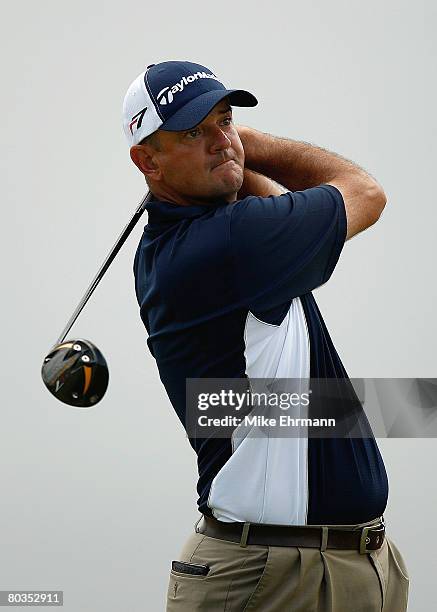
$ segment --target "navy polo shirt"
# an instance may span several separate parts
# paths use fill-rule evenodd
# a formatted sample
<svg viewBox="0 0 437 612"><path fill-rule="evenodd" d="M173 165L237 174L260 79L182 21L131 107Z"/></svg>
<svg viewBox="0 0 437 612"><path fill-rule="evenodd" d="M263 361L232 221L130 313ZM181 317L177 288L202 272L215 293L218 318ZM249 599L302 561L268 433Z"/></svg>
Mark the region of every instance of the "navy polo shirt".
<svg viewBox="0 0 437 612"><path fill-rule="evenodd" d="M329 280L339 258L346 236L346 213L341 193L334 186L322 185L308 190L264 198L252 196L230 204L218 201L214 206L180 206L161 201L152 201L147 204L149 218L136 253L134 263L135 287L141 317L148 334L148 346L157 363L160 377L180 421L186 425L186 378L347 378L347 374L335 349L311 291ZM221 520L291 525L318 524L354 524L367 521L382 515L386 506L388 486L384 465L372 433L367 438L252 438L240 439L218 438L190 439L198 460L198 505L201 512Z"/></svg>

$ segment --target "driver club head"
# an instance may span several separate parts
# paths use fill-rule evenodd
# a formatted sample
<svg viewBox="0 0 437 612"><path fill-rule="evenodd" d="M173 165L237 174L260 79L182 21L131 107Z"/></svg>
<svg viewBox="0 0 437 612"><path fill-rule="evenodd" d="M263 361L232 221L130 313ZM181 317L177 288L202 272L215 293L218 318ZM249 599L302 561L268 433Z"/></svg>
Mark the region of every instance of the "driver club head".
<svg viewBox="0 0 437 612"><path fill-rule="evenodd" d="M109 378L109 373L106 361L99 349L90 341L83 339L65 341L54 346L45 358L43 363L41 372L43 381L48 390L59 400L69 405L81 408L85 408L93 406L101 400L107 389Z"/></svg>

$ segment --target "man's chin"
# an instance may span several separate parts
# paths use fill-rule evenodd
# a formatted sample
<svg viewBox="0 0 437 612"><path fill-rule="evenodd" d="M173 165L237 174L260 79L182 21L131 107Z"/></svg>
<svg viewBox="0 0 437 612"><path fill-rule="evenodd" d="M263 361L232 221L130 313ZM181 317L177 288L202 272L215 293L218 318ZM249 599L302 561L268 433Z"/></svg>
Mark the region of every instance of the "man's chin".
<svg viewBox="0 0 437 612"><path fill-rule="evenodd" d="M238 171L234 171L226 176L223 176L221 181L219 183L219 188L222 197L230 197L235 196L233 199L236 199L236 195L241 188L243 183L243 173Z"/></svg>
<svg viewBox="0 0 437 612"><path fill-rule="evenodd" d="M220 193L217 194L217 199L224 200L228 202L232 202L236 200L238 192L241 186L237 185L239 184L235 184L227 188L223 188Z"/></svg>

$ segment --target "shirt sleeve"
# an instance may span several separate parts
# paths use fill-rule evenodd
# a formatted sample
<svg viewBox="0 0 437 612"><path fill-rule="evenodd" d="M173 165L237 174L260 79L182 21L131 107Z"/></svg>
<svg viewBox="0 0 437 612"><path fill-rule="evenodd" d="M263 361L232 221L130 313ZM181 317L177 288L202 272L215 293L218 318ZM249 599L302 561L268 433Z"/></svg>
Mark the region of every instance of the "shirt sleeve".
<svg viewBox="0 0 437 612"><path fill-rule="evenodd" d="M347 225L345 208L342 196L339 190L329 185L322 185L317 187L298 192L292 192L266 198L248 197L235 203L232 207L230 226L230 237L237 291L242 302L249 308L268 309L311 291L323 284L329 279L339 258L346 236Z"/></svg>

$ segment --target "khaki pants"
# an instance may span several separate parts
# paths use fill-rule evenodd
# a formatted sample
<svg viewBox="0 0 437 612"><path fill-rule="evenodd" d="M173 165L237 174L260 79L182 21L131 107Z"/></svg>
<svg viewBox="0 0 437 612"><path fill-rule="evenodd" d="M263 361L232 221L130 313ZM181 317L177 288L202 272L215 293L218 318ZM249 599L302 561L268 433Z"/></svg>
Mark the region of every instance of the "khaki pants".
<svg viewBox="0 0 437 612"><path fill-rule="evenodd" d="M386 538L382 548L367 555L354 550L343 550L249 545L243 548L237 543L212 538L199 533L193 533L188 539L178 560L189 563L209 565L210 570L207 576L192 575L171 571L167 599L167 612L244 612L248 611L267 612L405 612L407 605L409 578L402 556L392 541Z"/></svg>

